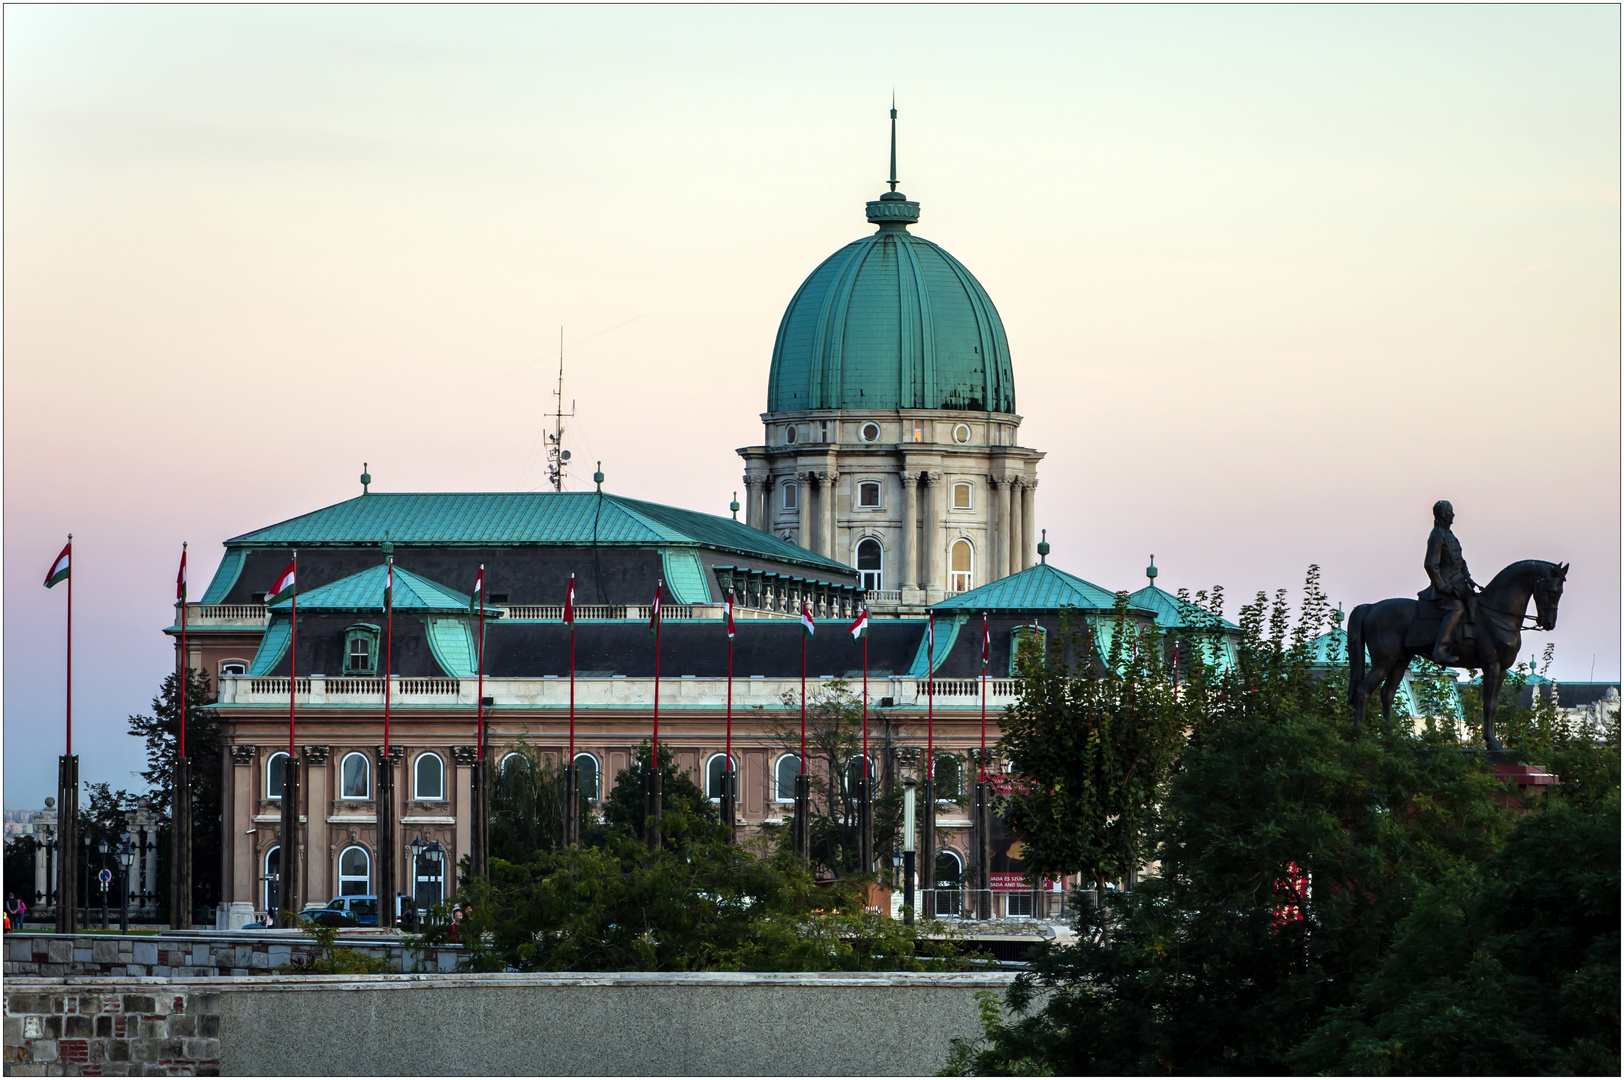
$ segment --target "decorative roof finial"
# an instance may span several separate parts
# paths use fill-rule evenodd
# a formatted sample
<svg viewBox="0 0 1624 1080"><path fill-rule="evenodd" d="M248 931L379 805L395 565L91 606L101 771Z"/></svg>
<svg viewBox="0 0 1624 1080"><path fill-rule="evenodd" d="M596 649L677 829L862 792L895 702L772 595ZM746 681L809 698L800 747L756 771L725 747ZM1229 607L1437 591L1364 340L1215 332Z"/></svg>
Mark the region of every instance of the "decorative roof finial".
<svg viewBox="0 0 1624 1080"><path fill-rule="evenodd" d="M1155 586L1155 580L1159 572L1154 562L1154 555L1150 555L1150 564L1146 569L1145 573L1149 579L1151 586Z"/></svg>
<svg viewBox="0 0 1624 1080"><path fill-rule="evenodd" d="M372 480L368 469L368 465L365 461L363 464L363 472L360 477L360 481L363 486L363 496L368 492L368 488Z"/></svg>
<svg viewBox="0 0 1624 1080"><path fill-rule="evenodd" d="M897 110L895 104L895 95L893 90L893 99L890 114L891 125L890 132L890 173L888 182L891 191L895 192L898 186L896 148L896 128Z"/></svg>
<svg viewBox="0 0 1624 1080"><path fill-rule="evenodd" d="M601 460L597 462L597 469L593 475L593 479L597 487L598 492L600 493L605 477L601 467Z"/></svg>
<svg viewBox="0 0 1624 1080"><path fill-rule="evenodd" d="M1051 548L1046 539L1046 528L1042 532L1042 537L1036 548L1038 555L1039 553L1041 563L1046 564L1046 558L1049 553Z"/></svg>
<svg viewBox="0 0 1624 1080"><path fill-rule="evenodd" d="M1331 618L1335 626L1339 629L1345 617L1341 602L1339 602L1337 609L1331 614Z"/></svg>
<svg viewBox="0 0 1624 1080"><path fill-rule="evenodd" d="M736 522L740 504L737 499L737 492L734 490L732 500L729 506L732 513L732 517Z"/></svg>

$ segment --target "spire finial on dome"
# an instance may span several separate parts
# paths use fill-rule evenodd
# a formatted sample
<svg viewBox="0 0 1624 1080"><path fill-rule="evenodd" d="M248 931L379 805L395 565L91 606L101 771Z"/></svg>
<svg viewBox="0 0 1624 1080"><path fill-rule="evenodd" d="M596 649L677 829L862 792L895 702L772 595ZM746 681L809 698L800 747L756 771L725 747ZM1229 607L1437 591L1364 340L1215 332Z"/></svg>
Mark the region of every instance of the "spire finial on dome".
<svg viewBox="0 0 1624 1080"><path fill-rule="evenodd" d="M1041 563L1046 564L1046 560L1051 548L1046 539L1046 528L1042 532L1042 537L1039 543L1036 547L1037 553L1039 554Z"/></svg>
<svg viewBox="0 0 1624 1080"><path fill-rule="evenodd" d="M1150 563L1145 572L1152 586L1155 586L1155 579L1158 575L1159 571L1154 562L1154 555L1150 555Z"/></svg>
<svg viewBox="0 0 1624 1080"><path fill-rule="evenodd" d="M891 126L890 131L890 173L888 182L891 191L895 192L898 186L896 155L896 127L897 113L894 90L893 99L890 111Z"/></svg>

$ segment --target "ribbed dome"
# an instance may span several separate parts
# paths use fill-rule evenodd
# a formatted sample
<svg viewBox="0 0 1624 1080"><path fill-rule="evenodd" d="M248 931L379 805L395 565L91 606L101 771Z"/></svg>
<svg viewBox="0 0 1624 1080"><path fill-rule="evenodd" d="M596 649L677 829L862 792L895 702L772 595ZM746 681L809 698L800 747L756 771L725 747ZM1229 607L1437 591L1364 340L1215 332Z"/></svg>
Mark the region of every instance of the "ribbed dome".
<svg viewBox="0 0 1624 1080"><path fill-rule="evenodd" d="M907 232L906 221L916 219L918 205L891 191L882 201L869 203L869 219L881 225L874 234L845 246L823 262L801 285L782 318L773 355L768 390L768 412L789 412L813 409L879 409L912 408L1015 412L1014 388L1006 335L996 308L976 278L943 248Z"/></svg>

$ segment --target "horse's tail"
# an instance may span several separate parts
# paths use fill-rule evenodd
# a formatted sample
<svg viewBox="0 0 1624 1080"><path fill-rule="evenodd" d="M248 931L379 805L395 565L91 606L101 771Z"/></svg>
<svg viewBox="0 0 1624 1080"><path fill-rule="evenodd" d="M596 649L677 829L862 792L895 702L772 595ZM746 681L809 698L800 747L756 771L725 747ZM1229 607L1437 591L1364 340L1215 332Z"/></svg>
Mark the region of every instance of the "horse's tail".
<svg viewBox="0 0 1624 1080"><path fill-rule="evenodd" d="M1349 703L1354 704L1358 687L1362 684L1365 674L1365 649L1363 639L1363 620L1371 605L1363 604L1355 606L1349 615L1347 625L1347 646L1349 669Z"/></svg>

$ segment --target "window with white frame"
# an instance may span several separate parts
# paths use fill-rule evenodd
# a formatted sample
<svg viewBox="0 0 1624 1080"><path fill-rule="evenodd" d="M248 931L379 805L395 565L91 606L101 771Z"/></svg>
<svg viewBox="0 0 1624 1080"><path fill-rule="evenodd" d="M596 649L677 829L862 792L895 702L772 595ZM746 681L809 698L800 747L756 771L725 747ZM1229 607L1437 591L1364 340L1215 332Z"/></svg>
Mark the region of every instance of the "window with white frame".
<svg viewBox="0 0 1624 1080"><path fill-rule="evenodd" d="M444 898L444 866L443 862L430 858L429 855L419 853L415 859L414 878L414 899L419 911L426 911L435 904L442 902Z"/></svg>
<svg viewBox="0 0 1624 1080"><path fill-rule="evenodd" d="M350 752L341 761L341 799L369 799L369 763L365 754L358 752Z"/></svg>
<svg viewBox="0 0 1624 1080"><path fill-rule="evenodd" d="M968 510L973 509L973 485L966 482L954 483L952 490L952 510Z"/></svg>
<svg viewBox="0 0 1624 1080"><path fill-rule="evenodd" d="M858 504L860 508L881 508L881 484L877 481L863 481L858 484Z"/></svg>
<svg viewBox="0 0 1624 1080"><path fill-rule="evenodd" d="M794 754L785 754L778 759L774 769L775 782L774 800L778 802L794 802L796 779L800 772L800 757Z"/></svg>
<svg viewBox="0 0 1624 1080"><path fill-rule="evenodd" d="M280 895L279 887L280 865L280 846L273 846L266 853L264 860L263 890L264 910L268 913L273 913L278 910Z"/></svg>
<svg viewBox="0 0 1624 1080"><path fill-rule="evenodd" d="M517 752L510 752L501 758L498 766L499 772L505 772L510 766L516 762L521 762L525 760L524 755Z"/></svg>
<svg viewBox="0 0 1624 1080"><path fill-rule="evenodd" d="M266 780L265 799L280 800L283 793L286 767L289 757L287 753L279 752L274 754L268 759L266 767Z"/></svg>
<svg viewBox="0 0 1624 1080"><path fill-rule="evenodd" d="M722 798L724 789L724 771L727 767L729 760L725 754L715 754L707 761L706 772L706 793L708 798L714 801L718 801ZM738 766L736 759L731 762L736 784Z"/></svg>
<svg viewBox="0 0 1624 1080"><path fill-rule="evenodd" d="M582 796L590 802L597 802L600 797L600 769L598 761L592 754L583 752L577 754L574 760L577 771L577 787Z"/></svg>
<svg viewBox="0 0 1624 1080"><path fill-rule="evenodd" d="M846 784L848 792L856 793L860 781L864 778L864 771L865 760L862 755L854 755L848 758L846 769ZM868 759L868 778L872 781L877 778L872 759Z"/></svg>
<svg viewBox="0 0 1624 1080"><path fill-rule="evenodd" d="M953 544L951 551L951 574L950 589L955 592L964 592L973 588L973 550L968 540L960 539Z"/></svg>
<svg viewBox="0 0 1624 1080"><path fill-rule="evenodd" d="M819 441L826 443L830 441L831 429L831 421L824 420L819 422Z"/></svg>
<svg viewBox="0 0 1624 1080"><path fill-rule="evenodd" d="M785 427L785 442L788 444L793 444L797 442L799 435L797 426L792 424Z"/></svg>
<svg viewBox="0 0 1624 1080"><path fill-rule="evenodd" d="M1011 645L1008 674L1013 677L1019 674L1019 663L1022 652L1029 649L1034 650L1039 660L1045 655L1046 645L1046 629L1038 625L1033 624L1014 627L1011 631Z"/></svg>
<svg viewBox="0 0 1624 1080"><path fill-rule="evenodd" d="M938 916L957 917L961 912L961 893L963 878L963 862L957 854L949 850L942 850L936 855L934 868L935 912Z"/></svg>
<svg viewBox="0 0 1624 1080"><path fill-rule="evenodd" d="M960 423L953 428L953 438L956 444L967 444L971 438L971 428L966 424Z"/></svg>
<svg viewBox="0 0 1624 1080"><path fill-rule="evenodd" d="M1029 918L1033 916L1034 910L1034 897L1031 892L1007 893L1007 918Z"/></svg>
<svg viewBox="0 0 1624 1080"><path fill-rule="evenodd" d="M247 675L247 665L246 661L228 660L220 663L220 675L223 677Z"/></svg>
<svg viewBox="0 0 1624 1080"><path fill-rule="evenodd" d="M933 795L937 801L953 801L959 799L961 792L961 766L958 758L951 755L939 754L936 759L933 780Z"/></svg>
<svg viewBox="0 0 1624 1080"><path fill-rule="evenodd" d="M862 425L860 431L860 437L862 441L870 443L878 441L881 436L881 431L880 427L877 423L869 422Z"/></svg>
<svg viewBox="0 0 1624 1080"><path fill-rule="evenodd" d="M798 508L798 484L793 481L785 483L782 487L782 508L788 510L792 510Z"/></svg>
<svg viewBox="0 0 1624 1080"><path fill-rule="evenodd" d="M370 881L370 856L366 849L358 845L352 845L340 852L338 862L339 896L361 896L371 894Z"/></svg>
<svg viewBox="0 0 1624 1080"><path fill-rule="evenodd" d="M856 564L861 580L861 586L865 591L883 589L883 549L879 541L872 538L866 538L858 543Z"/></svg>
<svg viewBox="0 0 1624 1080"><path fill-rule="evenodd" d="M378 671L378 644L380 632L378 627L368 624L356 624L346 629L345 642L344 673L348 675L373 675Z"/></svg>
<svg viewBox="0 0 1624 1080"><path fill-rule="evenodd" d="M443 761L437 754L431 752L421 754L416 760L414 768L414 799L420 801L443 801L445 797L445 769Z"/></svg>

